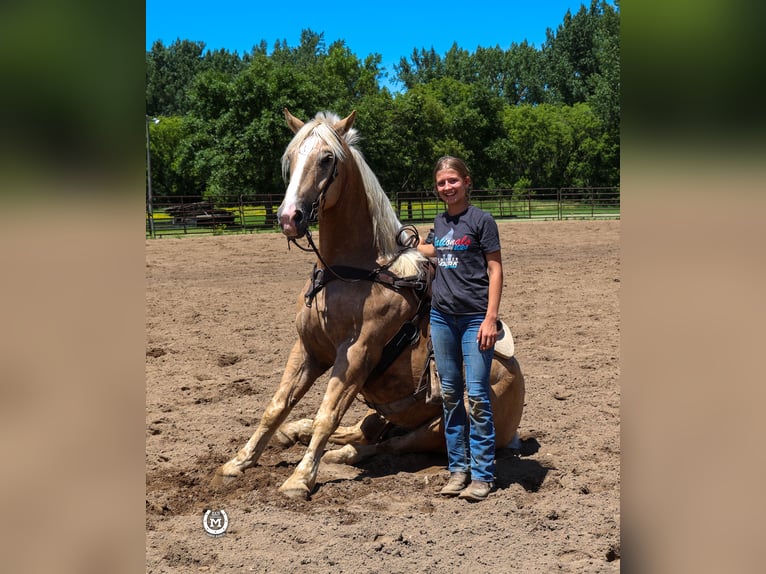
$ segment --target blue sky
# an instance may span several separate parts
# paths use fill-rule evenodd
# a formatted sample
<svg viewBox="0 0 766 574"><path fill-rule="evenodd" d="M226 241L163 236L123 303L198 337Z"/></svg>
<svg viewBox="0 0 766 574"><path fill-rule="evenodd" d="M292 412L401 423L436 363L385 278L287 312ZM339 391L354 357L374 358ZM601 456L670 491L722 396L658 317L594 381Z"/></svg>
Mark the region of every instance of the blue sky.
<svg viewBox="0 0 766 574"><path fill-rule="evenodd" d="M293 0L283 2L247 0L146 0L146 50L150 49L153 41L162 40L166 46L177 39L203 41L208 49L223 48L243 54L265 39L269 54L275 42L285 40L291 48L299 45L301 31L305 28L324 35L326 46L337 40L344 40L349 50L362 60L370 53L379 53L382 57L381 67L393 75L393 67L403 57L408 58L414 49L433 49L441 56L455 43L472 53L478 46L508 48L512 42L520 43L525 40L539 48L544 41L547 27L556 30L568 8L574 14L584 2L589 7L590 0L470 0L410 1L392 0L377 2L338 0L311 1Z"/></svg>

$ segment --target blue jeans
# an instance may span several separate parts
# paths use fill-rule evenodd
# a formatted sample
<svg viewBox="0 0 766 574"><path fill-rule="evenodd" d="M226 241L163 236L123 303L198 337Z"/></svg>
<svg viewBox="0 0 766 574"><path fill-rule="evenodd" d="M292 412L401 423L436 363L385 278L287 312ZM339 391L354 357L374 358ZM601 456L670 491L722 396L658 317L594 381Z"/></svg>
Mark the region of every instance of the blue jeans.
<svg viewBox="0 0 766 574"><path fill-rule="evenodd" d="M443 400L445 435L448 454L448 468L450 472L471 472L471 479L489 482L494 481L495 463L495 431L491 406L489 378L494 348L480 352L477 337L484 315L455 316L442 313L432 307L430 318L431 335L437 369L440 377ZM470 412L466 412L463 396L467 392Z"/></svg>

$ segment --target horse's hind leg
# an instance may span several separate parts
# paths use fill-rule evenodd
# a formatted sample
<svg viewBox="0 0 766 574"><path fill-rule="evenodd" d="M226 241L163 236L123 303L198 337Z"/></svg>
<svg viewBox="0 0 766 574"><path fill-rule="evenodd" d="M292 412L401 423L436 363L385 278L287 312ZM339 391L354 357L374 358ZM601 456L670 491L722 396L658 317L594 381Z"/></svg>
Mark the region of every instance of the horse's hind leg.
<svg viewBox="0 0 766 574"><path fill-rule="evenodd" d="M369 410L363 418L353 426L338 427L329 437L328 442L338 445L344 445L352 443L367 443L377 441L387 425L387 421L373 410ZM313 419L307 419L288 422L279 427L273 439L286 449L298 442L308 446L313 432Z"/></svg>
<svg viewBox="0 0 766 574"><path fill-rule="evenodd" d="M407 434L395 436L378 444L377 453L398 454L424 452L446 452L446 446L441 416L440 416L424 424Z"/></svg>
<svg viewBox="0 0 766 574"><path fill-rule="evenodd" d="M298 442L308 447L313 434L314 419L305 418L295 421L288 422L279 427L274 436L274 441L284 448L288 448ZM328 442L335 444L344 445L353 442L364 442L364 435L361 429L362 420L357 425L340 427L329 436Z"/></svg>
<svg viewBox="0 0 766 574"><path fill-rule="evenodd" d="M327 451L321 460L324 462L342 464L355 464L374 455L383 453L392 454L399 454L421 452L446 452L441 416L405 434L396 436L377 443L366 444L362 443L349 444L339 449Z"/></svg>
<svg viewBox="0 0 766 574"><path fill-rule="evenodd" d="M273 440L284 448L288 448L297 443L307 445L310 440L313 426L313 419L306 418L298 420L287 422L280 426L274 434Z"/></svg>
<svg viewBox="0 0 766 574"><path fill-rule="evenodd" d="M322 374L323 369L309 358L304 351L302 344L299 340L293 347L287 362L286 368L279 386L263 414L256 430L242 449L231 459L217 470L212 481L212 486L219 486L230 482L240 475L246 469L256 464L266 445L293 408L315 381Z"/></svg>

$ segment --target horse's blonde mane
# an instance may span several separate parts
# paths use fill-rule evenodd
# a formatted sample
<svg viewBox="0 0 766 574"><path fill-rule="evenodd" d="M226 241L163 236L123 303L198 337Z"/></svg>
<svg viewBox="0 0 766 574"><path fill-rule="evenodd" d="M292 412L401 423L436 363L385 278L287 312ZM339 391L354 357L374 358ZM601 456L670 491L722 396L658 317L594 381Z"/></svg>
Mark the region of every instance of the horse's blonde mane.
<svg viewBox="0 0 766 574"><path fill-rule="evenodd" d="M358 131L353 127L344 134L344 140L361 174L367 200L368 210L372 221L374 239L381 263L387 263L399 253L399 247L396 242L396 237L402 226L377 178L366 162L357 145L361 138ZM282 158L282 173L286 181L289 177L289 158L309 135L315 135L327 145L340 163L346 159L345 149L332 126L342 119L332 112L318 112L313 120L306 122L287 146ZM408 275L421 274L425 258L415 249L407 249L390 267L391 271L399 275Z"/></svg>

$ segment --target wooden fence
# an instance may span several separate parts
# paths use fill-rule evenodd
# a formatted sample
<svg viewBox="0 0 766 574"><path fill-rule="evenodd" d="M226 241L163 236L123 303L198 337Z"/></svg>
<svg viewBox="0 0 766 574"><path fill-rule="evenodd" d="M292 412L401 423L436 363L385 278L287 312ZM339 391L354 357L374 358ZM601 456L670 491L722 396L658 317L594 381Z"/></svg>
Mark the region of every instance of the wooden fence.
<svg viewBox="0 0 766 574"><path fill-rule="evenodd" d="M151 203L147 201L146 237L158 237L183 234L219 234L233 232L277 231L276 212L284 195L254 194L240 196L232 201L206 201L196 197L177 196L153 198ZM493 214L496 219L543 219L547 220L620 218L620 189L615 187L605 188L540 188L521 190L506 189L492 190L473 190L470 203ZM430 191L397 193L390 202L403 223L428 223L443 210L443 203Z"/></svg>

